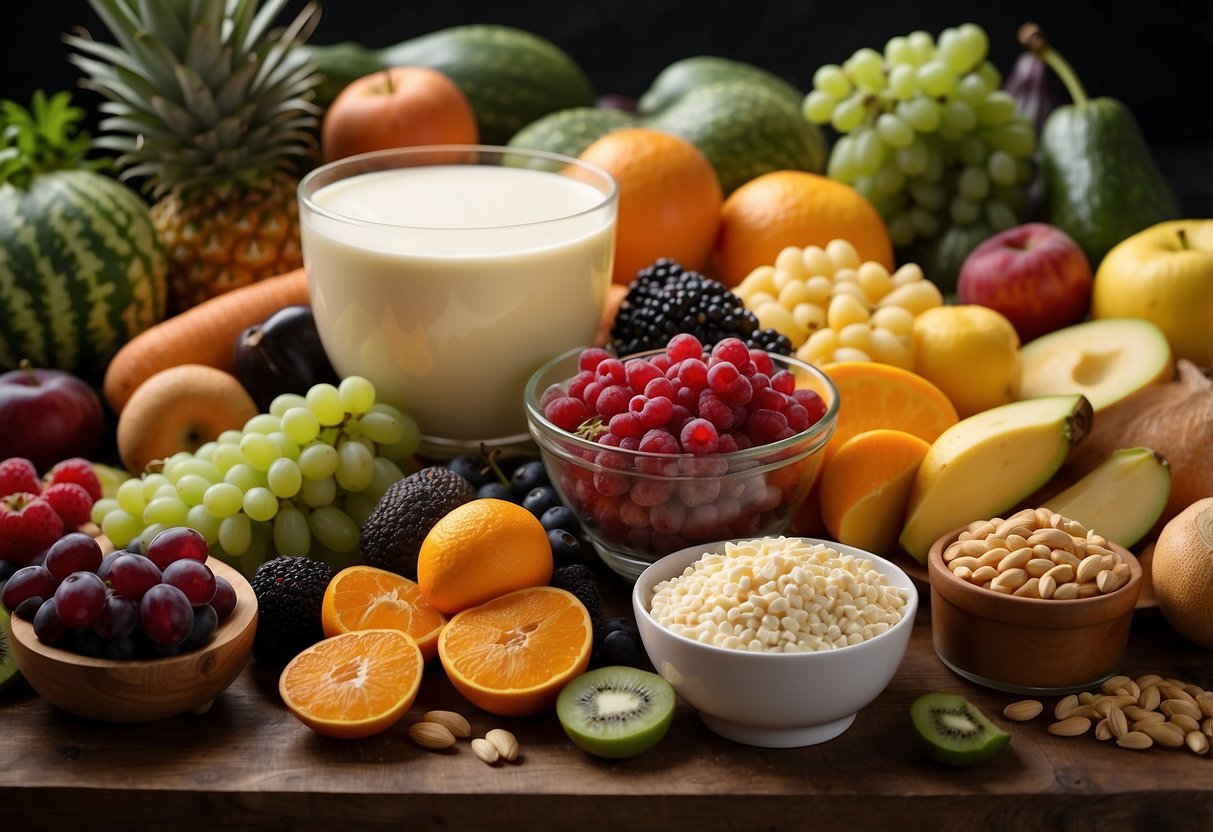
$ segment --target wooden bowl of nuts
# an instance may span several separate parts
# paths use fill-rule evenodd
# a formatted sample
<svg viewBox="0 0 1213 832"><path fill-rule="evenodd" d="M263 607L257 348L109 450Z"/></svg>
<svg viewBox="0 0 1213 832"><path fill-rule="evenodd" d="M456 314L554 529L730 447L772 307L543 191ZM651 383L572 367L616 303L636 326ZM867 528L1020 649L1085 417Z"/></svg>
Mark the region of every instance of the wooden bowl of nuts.
<svg viewBox="0 0 1213 832"><path fill-rule="evenodd" d="M1135 606L1142 587L1142 569L1133 554L1074 521L1045 509L1026 509L1009 517L978 521L949 533L935 543L928 556L933 642L938 656L952 670L971 681L1002 691L1026 694L1054 694L1087 690L1117 673L1124 655Z"/></svg>

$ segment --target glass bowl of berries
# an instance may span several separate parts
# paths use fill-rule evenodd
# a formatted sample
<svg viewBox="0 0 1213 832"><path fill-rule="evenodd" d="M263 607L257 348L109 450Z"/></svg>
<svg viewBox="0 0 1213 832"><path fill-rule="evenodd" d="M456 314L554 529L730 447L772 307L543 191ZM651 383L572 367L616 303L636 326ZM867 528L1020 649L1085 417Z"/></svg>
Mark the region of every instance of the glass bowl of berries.
<svg viewBox="0 0 1213 832"><path fill-rule="evenodd" d="M525 403L529 426L555 489L576 514L599 555L611 569L632 580L659 558L687 547L715 540L773 535L782 532L817 476L823 448L836 429L838 392L828 377L813 365L747 345L738 338L726 337L706 350L694 334L675 334L664 348L621 357L595 346L563 354L538 369L525 387Z"/></svg>
<svg viewBox="0 0 1213 832"><path fill-rule="evenodd" d="M208 555L205 540L191 528L173 527L159 533L144 552L121 550L104 555L98 542L83 532L64 535L49 548L43 560L17 570L5 585L0 602L12 611L12 649L22 675L47 701L71 713L105 722L128 723L147 722L187 712L200 712L239 675L251 653L257 620L257 599L250 584L237 570Z"/></svg>

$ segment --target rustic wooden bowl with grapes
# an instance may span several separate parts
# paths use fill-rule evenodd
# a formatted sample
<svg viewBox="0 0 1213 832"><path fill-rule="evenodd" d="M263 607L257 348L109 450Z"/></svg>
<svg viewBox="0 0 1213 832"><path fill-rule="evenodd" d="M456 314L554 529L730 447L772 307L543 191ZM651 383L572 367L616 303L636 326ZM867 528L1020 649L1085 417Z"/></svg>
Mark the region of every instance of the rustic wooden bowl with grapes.
<svg viewBox="0 0 1213 832"><path fill-rule="evenodd" d="M23 676L38 693L58 707L76 715L107 722L122 723L148 722L189 712L200 713L236 679L250 656L258 617L256 596L250 584L239 572L202 551L194 556L176 558L189 563L153 572L133 553L120 552L104 558L105 566L85 566L64 575L61 567L53 589L34 615L12 615L13 653ZM103 577L108 605L115 593L112 587L139 584L141 600L137 632L107 641L96 633L105 626L63 627L48 625L41 606L63 606L62 618L68 619L83 602L63 599L73 594L85 599L94 577ZM198 604L188 603L188 625L182 622L182 610L175 607L177 583L189 591L190 580L210 574L217 585L227 584L208 601ZM189 628L189 636L175 644L172 629ZM122 644L133 639L144 645L140 650L122 651ZM122 567L116 565L123 554L129 557ZM75 592L61 592L64 584L70 584ZM145 570L130 566L131 558ZM126 652L122 658L106 657Z"/></svg>

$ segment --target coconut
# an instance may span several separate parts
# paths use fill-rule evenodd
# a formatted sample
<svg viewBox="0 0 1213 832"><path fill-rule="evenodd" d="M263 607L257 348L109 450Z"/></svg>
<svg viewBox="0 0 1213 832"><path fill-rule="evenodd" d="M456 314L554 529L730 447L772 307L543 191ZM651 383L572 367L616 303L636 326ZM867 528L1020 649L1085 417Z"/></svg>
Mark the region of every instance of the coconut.
<svg viewBox="0 0 1213 832"><path fill-rule="evenodd" d="M1176 632L1198 645L1213 649L1213 498L1205 498L1195 502L1179 513L1164 526L1154 547L1152 566L1154 590L1161 613Z"/></svg>

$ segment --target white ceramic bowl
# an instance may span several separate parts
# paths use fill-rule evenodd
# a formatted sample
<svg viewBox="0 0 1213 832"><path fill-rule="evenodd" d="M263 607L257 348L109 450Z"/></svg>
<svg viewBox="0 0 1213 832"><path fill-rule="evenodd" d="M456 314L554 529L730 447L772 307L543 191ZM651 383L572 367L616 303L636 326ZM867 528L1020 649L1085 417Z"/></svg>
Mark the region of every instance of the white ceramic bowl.
<svg viewBox="0 0 1213 832"><path fill-rule="evenodd" d="M697 709L704 723L714 732L736 742L761 747L796 747L821 743L839 736L854 722L857 712L876 699L896 674L907 649L920 598L911 578L893 563L865 551L829 541L802 538L809 543L823 543L841 554L866 559L894 586L904 588L909 599L902 619L885 633L858 644L839 649L800 653L758 653L703 644L675 633L659 624L649 612L654 585L676 576L702 556L723 546L723 542L681 549L655 562L639 576L632 593L634 613L645 649L657 672L671 684L682 699Z"/></svg>

